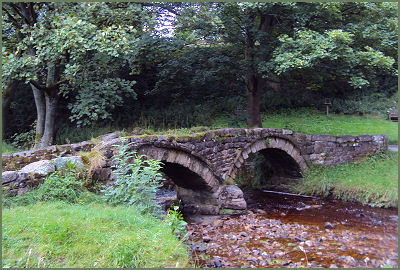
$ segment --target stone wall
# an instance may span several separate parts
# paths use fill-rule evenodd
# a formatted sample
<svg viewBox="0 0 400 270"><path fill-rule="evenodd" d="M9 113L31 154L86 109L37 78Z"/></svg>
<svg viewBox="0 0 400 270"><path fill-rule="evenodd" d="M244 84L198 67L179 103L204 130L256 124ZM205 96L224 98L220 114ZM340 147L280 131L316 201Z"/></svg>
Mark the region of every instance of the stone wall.
<svg viewBox="0 0 400 270"><path fill-rule="evenodd" d="M62 153L62 156L67 156L74 155L78 153L83 151L88 152L96 145L94 142L84 141L76 144L56 145L51 146L41 149L25 151L7 155L2 155L2 171L8 171L17 170L31 163L42 160L50 160L60 156Z"/></svg>

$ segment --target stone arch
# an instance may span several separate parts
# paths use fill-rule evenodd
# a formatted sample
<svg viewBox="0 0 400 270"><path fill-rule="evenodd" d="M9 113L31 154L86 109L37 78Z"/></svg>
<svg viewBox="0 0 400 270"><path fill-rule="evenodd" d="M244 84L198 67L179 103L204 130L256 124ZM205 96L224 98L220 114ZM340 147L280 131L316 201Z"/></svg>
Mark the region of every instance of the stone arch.
<svg viewBox="0 0 400 270"><path fill-rule="evenodd" d="M308 167L305 160L302 156L299 149L291 142L285 139L277 137L273 137L259 140L253 143L246 148L243 149L238 155L234 161L234 163L231 168L226 175L224 179L228 177L235 178L237 174L238 170L244 163L251 153L256 153L262 151L271 155L275 157L275 163L279 163L281 161L286 159L290 164L292 166L298 166L300 175L304 172Z"/></svg>
<svg viewBox="0 0 400 270"><path fill-rule="evenodd" d="M164 166L166 174L176 172L175 174L179 174L179 171L187 174L187 179L189 179L186 183L181 181L174 181L177 185L186 188L207 190L213 192L217 190L220 185L220 183L206 163L200 160L196 157L180 150L144 145L138 149L138 154L143 154L154 159L164 162L165 166ZM170 178L174 178L173 174ZM181 169L186 168L186 171Z"/></svg>

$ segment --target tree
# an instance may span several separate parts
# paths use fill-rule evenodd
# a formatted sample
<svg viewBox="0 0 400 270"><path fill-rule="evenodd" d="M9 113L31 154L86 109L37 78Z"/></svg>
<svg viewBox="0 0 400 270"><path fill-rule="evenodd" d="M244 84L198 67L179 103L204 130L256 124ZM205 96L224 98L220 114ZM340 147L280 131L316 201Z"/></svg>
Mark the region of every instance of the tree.
<svg viewBox="0 0 400 270"><path fill-rule="evenodd" d="M242 64L242 76L246 85L248 118L248 127L261 127L260 100L263 93L268 90L278 90L284 86L289 87L293 81L300 83L303 88L334 92L344 88L350 90L373 84L378 75L395 75L396 62L393 48L397 47L397 36L396 19L397 5L392 3L231 3L206 3L190 5L184 12L185 16L177 17L177 35L191 41L202 39L215 46L222 43L231 45L242 52L244 57L238 62ZM378 15L383 11L387 16Z"/></svg>
<svg viewBox="0 0 400 270"><path fill-rule="evenodd" d="M15 39L14 45L7 42L3 49L3 84L15 80L22 80L31 85L34 94L37 111L36 142L35 147L44 147L52 144L55 133L55 121L58 101L61 95L67 95L74 91L80 91L75 106L70 105L73 115L72 120L76 120L78 125L88 124L88 119L108 118L107 109L122 103L121 95L125 93L135 97L132 87L134 82L119 77L118 71L120 66L128 63L129 59L134 53L137 29L133 26L122 27L108 18L101 20L95 14L93 6L97 6L97 12L114 12L104 3L75 3L71 4L61 3L8 3L3 6L5 18L3 26L9 26L9 40ZM140 12L136 7L130 7Z"/></svg>

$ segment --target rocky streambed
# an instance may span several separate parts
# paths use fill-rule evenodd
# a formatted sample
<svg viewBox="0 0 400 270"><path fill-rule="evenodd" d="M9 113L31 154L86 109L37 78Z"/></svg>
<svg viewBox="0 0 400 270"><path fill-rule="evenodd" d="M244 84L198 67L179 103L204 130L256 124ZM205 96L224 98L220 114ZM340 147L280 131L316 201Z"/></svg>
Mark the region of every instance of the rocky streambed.
<svg viewBox="0 0 400 270"><path fill-rule="evenodd" d="M290 268L305 267L322 267L327 268L346 267L357 267L361 268L372 267L398 267L398 235L397 228L398 220L397 209L389 209L373 208L354 203L349 203L333 200L324 200L317 198L257 191L245 192L249 210L245 215L207 216L198 216L186 217L188 222L189 240L193 261L199 267L218 267L229 268L242 267L247 268L286 267Z"/></svg>

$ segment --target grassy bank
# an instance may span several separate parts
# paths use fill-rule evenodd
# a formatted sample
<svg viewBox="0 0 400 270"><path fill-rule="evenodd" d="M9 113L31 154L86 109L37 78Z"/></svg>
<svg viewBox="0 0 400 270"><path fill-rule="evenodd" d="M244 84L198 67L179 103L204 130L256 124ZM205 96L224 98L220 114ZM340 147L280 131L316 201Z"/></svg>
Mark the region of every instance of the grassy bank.
<svg viewBox="0 0 400 270"><path fill-rule="evenodd" d="M348 163L332 167L314 166L307 172L304 178L300 183L293 187L293 191L298 192L303 194L327 196L330 194L337 198L344 200L355 201L376 206L393 207L397 207L398 203L398 154L390 151L388 155L384 154L367 158L364 161Z"/></svg>
<svg viewBox="0 0 400 270"><path fill-rule="evenodd" d="M361 135L366 134L370 135L383 134L387 135L390 144L398 144L398 123L389 121L380 117L371 115L361 116L337 114L331 114L328 118L323 112L308 110L289 110L273 113L268 113L263 115L263 127L268 128L279 128L290 129L300 133L311 134L344 135ZM229 121L227 116L222 116L217 118L212 122L212 126L219 127L229 127ZM242 122L241 127L245 127L246 126L244 122Z"/></svg>
<svg viewBox="0 0 400 270"><path fill-rule="evenodd" d="M124 267L137 268L179 266L187 266L189 258L187 250L171 232L168 226L153 217L139 214L134 207L113 207L97 203L89 205L72 205L60 202L49 202L3 209L2 224L2 267L66 267L70 268L97 267L109 268Z"/></svg>

